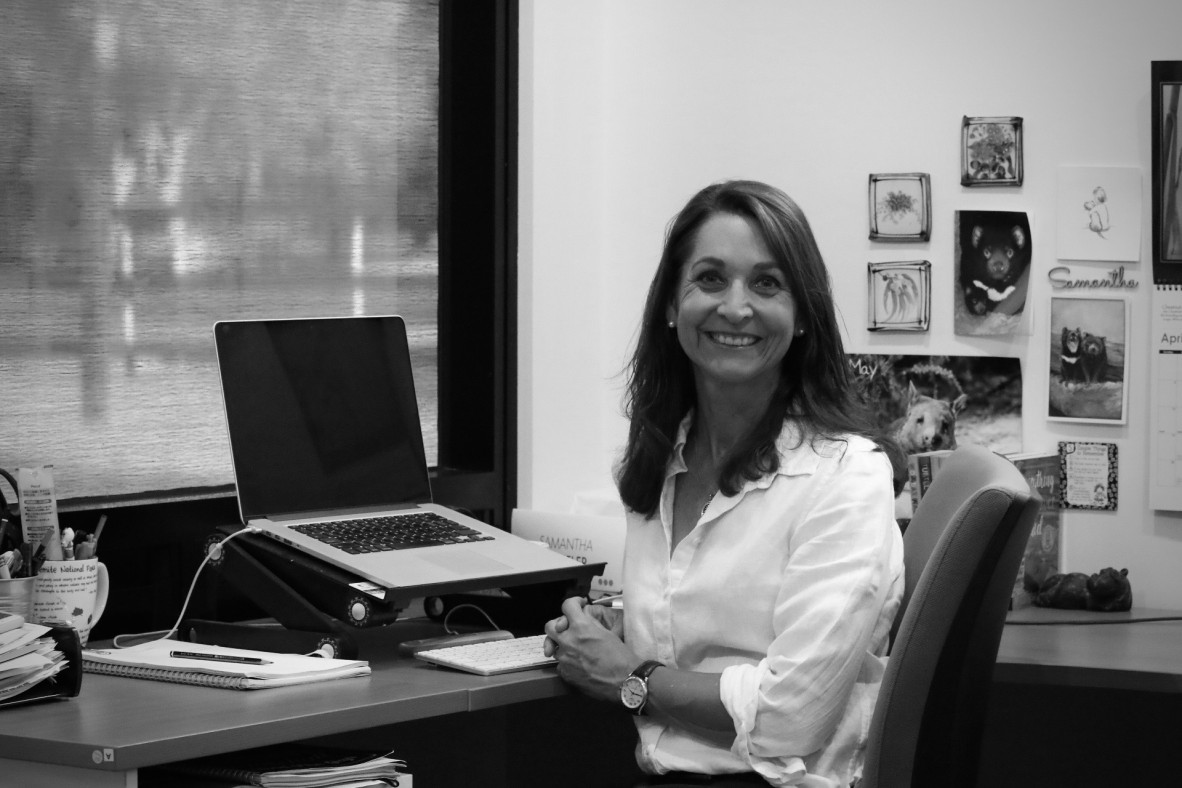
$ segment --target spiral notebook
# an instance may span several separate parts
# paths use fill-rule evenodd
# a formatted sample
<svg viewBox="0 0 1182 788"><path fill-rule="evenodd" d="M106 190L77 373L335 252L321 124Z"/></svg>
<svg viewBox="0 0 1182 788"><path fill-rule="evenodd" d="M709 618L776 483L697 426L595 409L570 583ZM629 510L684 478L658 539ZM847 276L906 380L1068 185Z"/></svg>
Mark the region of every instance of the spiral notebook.
<svg viewBox="0 0 1182 788"><path fill-rule="evenodd" d="M367 661L334 659L231 648L161 639L125 648L86 649L81 652L84 672L240 690L260 689L310 683L369 675L371 671ZM174 652L201 653L205 658L173 657Z"/></svg>

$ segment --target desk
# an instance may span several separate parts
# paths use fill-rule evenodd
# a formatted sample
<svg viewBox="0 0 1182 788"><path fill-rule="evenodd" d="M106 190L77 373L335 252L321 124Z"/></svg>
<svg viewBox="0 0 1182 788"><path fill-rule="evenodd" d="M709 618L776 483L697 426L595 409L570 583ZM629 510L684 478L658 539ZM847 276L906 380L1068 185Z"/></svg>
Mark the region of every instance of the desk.
<svg viewBox="0 0 1182 788"><path fill-rule="evenodd" d="M412 722L445 720L440 726L459 728L462 721L505 727L494 711L535 706L531 701L574 701L552 668L484 678L432 667L413 659L372 660L373 673L369 677L267 690L235 691L87 674L79 698L0 710L0 772L7 784L136 788L138 769L182 759L287 741L318 738ZM1141 691L1178 696L1182 687L1182 622L1089 626L1006 626L1001 643L994 684L1022 700L1037 687ZM543 720L528 717L529 737L499 730L487 746L540 747L549 728L553 747L564 749L582 743L593 748L587 758L631 762L631 721L604 705L587 701L575 717L560 707ZM1098 614L1037 609L1010 614L1018 619L1084 618ZM996 728L1029 742L1015 718L1001 713ZM417 773L421 754L398 747L403 740L397 734L389 740ZM620 730L615 741L603 738L604 721ZM1134 616L1157 616L1167 611L1138 610ZM1013 760L1014 750L1005 745L1006 760ZM563 751L554 760L571 763Z"/></svg>
<svg viewBox="0 0 1182 788"><path fill-rule="evenodd" d="M410 658L373 663L371 676L290 687L248 691L226 690L86 673L81 696L70 700L5 709L0 715L0 772L6 785L89 786L135 788L139 768L193 757L389 725L402 722L564 695L567 691L553 669L483 677L435 668ZM412 769L415 756L408 754Z"/></svg>
<svg viewBox="0 0 1182 788"><path fill-rule="evenodd" d="M1182 619L1177 621L1046 625L1007 625L1004 629L994 673L994 682L1051 685L1175 694L1182 693ZM1143 609L1114 613L1036 608L1010 612L1006 622L1078 621L1083 622L1127 621L1137 618L1182 617L1182 611Z"/></svg>

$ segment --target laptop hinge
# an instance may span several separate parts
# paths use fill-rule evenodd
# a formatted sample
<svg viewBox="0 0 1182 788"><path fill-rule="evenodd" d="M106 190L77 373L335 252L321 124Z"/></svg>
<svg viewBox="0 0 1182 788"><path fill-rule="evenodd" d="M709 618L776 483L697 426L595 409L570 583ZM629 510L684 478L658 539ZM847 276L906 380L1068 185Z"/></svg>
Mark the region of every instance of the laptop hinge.
<svg viewBox="0 0 1182 788"><path fill-rule="evenodd" d="M412 503L405 504L389 504L385 505L324 510L315 510L296 513L269 515L264 518L276 523L297 520L305 520L321 518L332 518L337 519L355 517L370 514L386 514L412 511L418 508L418 504Z"/></svg>

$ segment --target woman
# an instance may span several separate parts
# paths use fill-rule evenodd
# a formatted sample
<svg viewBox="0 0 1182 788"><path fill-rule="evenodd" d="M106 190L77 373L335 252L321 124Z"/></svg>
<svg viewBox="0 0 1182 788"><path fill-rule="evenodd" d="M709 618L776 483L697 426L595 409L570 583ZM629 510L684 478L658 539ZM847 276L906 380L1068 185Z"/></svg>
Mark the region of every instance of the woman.
<svg viewBox="0 0 1182 788"><path fill-rule="evenodd" d="M560 617L546 624L546 652L557 655L559 675L584 692L636 713L638 762L655 784L748 784L845 786L857 779L891 624L903 591L902 543L893 515L892 468L870 416L851 384L825 266L804 214L786 194L759 182L713 184L693 197L673 222L648 297L629 379L629 438L616 480L628 517L623 579L624 612L566 599Z"/></svg>

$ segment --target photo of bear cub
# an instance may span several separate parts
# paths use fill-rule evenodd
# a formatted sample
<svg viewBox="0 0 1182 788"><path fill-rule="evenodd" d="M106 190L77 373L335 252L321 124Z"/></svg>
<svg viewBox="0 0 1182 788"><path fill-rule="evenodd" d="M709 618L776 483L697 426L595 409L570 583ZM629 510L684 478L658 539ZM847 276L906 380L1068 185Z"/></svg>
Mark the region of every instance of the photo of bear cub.
<svg viewBox="0 0 1182 788"><path fill-rule="evenodd" d="M984 316L996 311L1006 314L1019 314L1024 308L1028 278L1027 274L1032 257L1032 243L1028 217L1022 212L986 211L962 211L959 215L959 280L966 309L971 315Z"/></svg>
<svg viewBox="0 0 1182 788"><path fill-rule="evenodd" d="M1105 337L1084 332L1079 328L1062 328L1060 363L1061 379L1067 383L1101 383L1106 381L1108 372L1108 355Z"/></svg>

